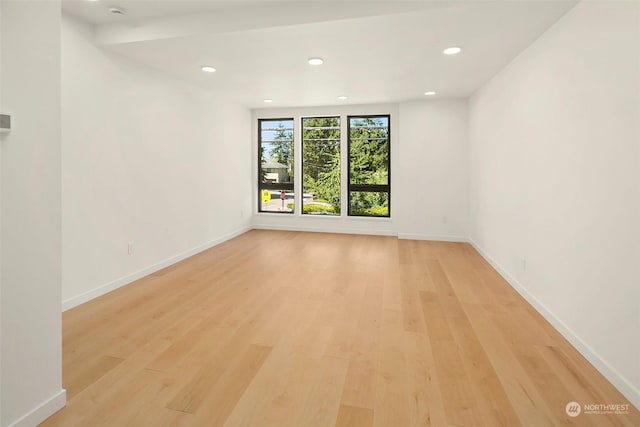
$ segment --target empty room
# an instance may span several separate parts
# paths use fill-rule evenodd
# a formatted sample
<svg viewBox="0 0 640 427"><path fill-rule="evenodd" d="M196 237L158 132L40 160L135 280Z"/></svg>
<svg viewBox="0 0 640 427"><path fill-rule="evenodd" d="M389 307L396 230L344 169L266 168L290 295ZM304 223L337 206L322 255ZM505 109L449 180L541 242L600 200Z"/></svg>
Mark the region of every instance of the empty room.
<svg viewBox="0 0 640 427"><path fill-rule="evenodd" d="M502 426L640 426L640 2L633 0L459 0L0 0L0 427L193 426L319 427Z"/></svg>

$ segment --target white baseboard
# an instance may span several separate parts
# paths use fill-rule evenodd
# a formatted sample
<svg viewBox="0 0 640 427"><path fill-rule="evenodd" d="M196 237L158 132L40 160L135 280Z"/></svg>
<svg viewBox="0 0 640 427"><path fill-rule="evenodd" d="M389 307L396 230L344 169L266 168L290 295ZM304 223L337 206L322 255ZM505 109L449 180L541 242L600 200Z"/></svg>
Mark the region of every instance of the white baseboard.
<svg viewBox="0 0 640 427"><path fill-rule="evenodd" d="M425 240L447 242L453 242L468 243L469 239L467 237L444 235L428 235L416 234L398 233L398 239L409 240Z"/></svg>
<svg viewBox="0 0 640 427"><path fill-rule="evenodd" d="M65 311L100 296L119 288L185 259L194 255L240 235L250 230L252 227L247 226L235 231L176 255L154 264L128 275L105 284L79 295L67 299L62 302L62 310Z"/></svg>
<svg viewBox="0 0 640 427"><path fill-rule="evenodd" d="M554 314L539 300L512 276L483 249L473 239L469 239L470 243L483 258L531 305L581 354L608 380L637 408L640 408L640 391L623 376L577 335L559 318ZM608 403L606 402L583 402L586 403Z"/></svg>
<svg viewBox="0 0 640 427"><path fill-rule="evenodd" d="M254 229L292 231L329 233L350 234L375 235L392 236L397 236L398 239L413 240L425 240L447 242L457 242L468 243L469 239L466 237L446 235L429 235L417 234L397 233L393 231L387 230L359 229L346 229L327 227L290 226L275 225L269 224L255 224L251 227Z"/></svg>
<svg viewBox="0 0 640 427"><path fill-rule="evenodd" d="M347 229L334 227L313 227L293 225L255 224L251 227L257 230L301 231L305 231L315 233L328 233L351 234L362 234L382 236L396 236L400 239L407 240L430 240L438 242L450 242L469 243L469 238L458 236L439 235L431 234L420 234L400 233L390 230L380 230L351 228Z"/></svg>
<svg viewBox="0 0 640 427"><path fill-rule="evenodd" d="M335 227L324 227L292 226L257 224L252 225L252 229L271 230L289 231L312 232L327 233L350 234L375 235L390 236L397 236L396 232L389 230L361 229L355 229L351 228L347 229L343 229Z"/></svg>
<svg viewBox="0 0 640 427"><path fill-rule="evenodd" d="M61 389L61 390L49 398L15 421L11 423L8 427L31 427L36 426L64 407L66 403L66 389Z"/></svg>

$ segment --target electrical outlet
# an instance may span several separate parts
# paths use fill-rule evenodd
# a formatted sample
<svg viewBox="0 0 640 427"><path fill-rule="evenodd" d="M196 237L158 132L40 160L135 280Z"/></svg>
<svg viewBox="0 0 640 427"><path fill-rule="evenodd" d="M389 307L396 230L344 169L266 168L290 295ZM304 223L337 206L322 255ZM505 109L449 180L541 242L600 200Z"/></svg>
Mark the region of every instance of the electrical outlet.
<svg viewBox="0 0 640 427"><path fill-rule="evenodd" d="M447 224L448 220L447 216L443 216L442 218L442 222L443 224Z"/></svg>
<svg viewBox="0 0 640 427"><path fill-rule="evenodd" d="M134 253L134 244L131 240L129 243L128 241L128 255L133 255Z"/></svg>
<svg viewBox="0 0 640 427"><path fill-rule="evenodd" d="M4 114L0 114L0 131L9 132L11 129L11 116L9 115Z"/></svg>
<svg viewBox="0 0 640 427"><path fill-rule="evenodd" d="M521 267L523 272L526 271L527 265L527 259L524 257L522 257L521 260Z"/></svg>

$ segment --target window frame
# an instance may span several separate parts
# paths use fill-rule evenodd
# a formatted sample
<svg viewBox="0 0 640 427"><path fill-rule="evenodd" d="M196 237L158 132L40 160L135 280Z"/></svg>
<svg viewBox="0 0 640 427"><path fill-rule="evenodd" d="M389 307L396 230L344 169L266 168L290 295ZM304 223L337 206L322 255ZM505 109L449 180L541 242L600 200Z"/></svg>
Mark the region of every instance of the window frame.
<svg viewBox="0 0 640 427"><path fill-rule="evenodd" d="M347 216L352 217L379 218L391 218L391 114L373 114L371 115L347 115L347 206ZM386 118L388 131L387 140L388 153L386 165L387 167L387 184L351 184L351 119L356 119L358 118L368 119L375 118ZM372 192L387 193L387 202L388 206L387 215L377 215L353 214L351 207L351 192Z"/></svg>
<svg viewBox="0 0 640 427"><path fill-rule="evenodd" d="M343 216L343 212L341 208L339 214L323 215L305 214L304 211L304 119L337 119L339 124L338 128L340 132L340 137L338 140L339 145L338 146L340 157L340 172L342 172L343 165L342 158L343 141L342 128L342 117L339 113L338 115L332 115L300 116L300 166L301 164L300 172L302 185L301 187L302 191L300 199L301 201L301 207L300 214L303 215L317 217L331 217L338 218ZM340 202L342 205L342 187L343 183L341 178L340 183Z"/></svg>
<svg viewBox="0 0 640 427"><path fill-rule="evenodd" d="M257 208L258 213L277 214L294 214L296 211L295 183L296 179L295 168L295 118L289 117L283 118L258 118L257 153L257 177L258 189L257 193L258 209ZM292 152L294 177L291 183L265 183L261 182L262 170L262 122L277 122L279 121L291 121L292 125ZM294 208L290 211L268 211L262 210L262 202L261 193L263 189L272 190L282 190L294 192Z"/></svg>

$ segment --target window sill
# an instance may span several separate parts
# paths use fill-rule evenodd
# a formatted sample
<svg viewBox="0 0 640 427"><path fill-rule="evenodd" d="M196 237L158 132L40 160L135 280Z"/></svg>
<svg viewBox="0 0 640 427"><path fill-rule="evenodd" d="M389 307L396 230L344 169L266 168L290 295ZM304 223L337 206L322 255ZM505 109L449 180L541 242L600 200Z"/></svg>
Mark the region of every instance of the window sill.
<svg viewBox="0 0 640 427"><path fill-rule="evenodd" d="M285 213L263 212L258 212L254 214L260 217L264 216L269 217L299 218L322 218L322 220L341 220L356 221L354 220L362 221L385 222L391 222L393 218L391 217L379 217L357 216L339 215L341 216L319 215L314 215L295 213Z"/></svg>

